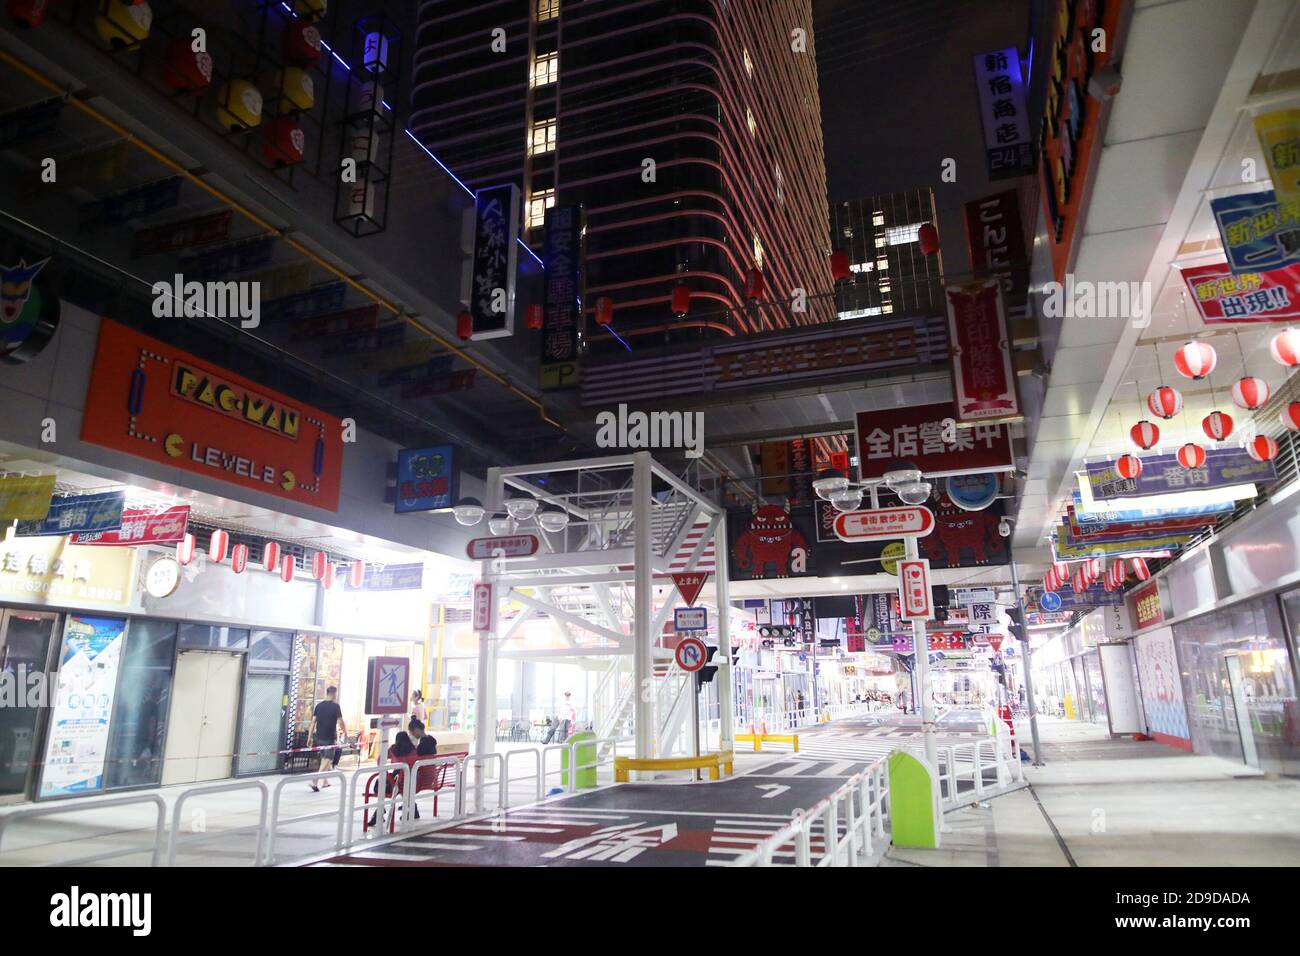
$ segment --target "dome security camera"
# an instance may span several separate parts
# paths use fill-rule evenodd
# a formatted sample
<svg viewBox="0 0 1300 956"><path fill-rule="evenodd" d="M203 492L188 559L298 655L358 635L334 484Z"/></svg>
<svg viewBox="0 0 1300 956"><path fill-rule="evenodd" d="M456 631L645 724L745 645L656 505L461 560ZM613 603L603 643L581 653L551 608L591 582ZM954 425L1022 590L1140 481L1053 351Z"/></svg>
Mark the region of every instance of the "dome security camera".
<svg viewBox="0 0 1300 956"><path fill-rule="evenodd" d="M1010 520L1003 518L999 521L998 530L1001 537L1005 538L1010 537L1012 530Z"/></svg>

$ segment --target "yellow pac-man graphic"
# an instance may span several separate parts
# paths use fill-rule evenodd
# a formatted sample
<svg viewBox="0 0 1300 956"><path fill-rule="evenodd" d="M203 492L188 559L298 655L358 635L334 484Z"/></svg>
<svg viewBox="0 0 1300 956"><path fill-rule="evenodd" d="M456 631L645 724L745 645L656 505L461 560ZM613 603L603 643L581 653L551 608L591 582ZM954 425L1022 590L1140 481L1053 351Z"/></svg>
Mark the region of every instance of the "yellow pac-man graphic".
<svg viewBox="0 0 1300 956"><path fill-rule="evenodd" d="M285 469L282 474L280 485L285 491L293 491L297 486L296 476L292 470Z"/></svg>
<svg viewBox="0 0 1300 956"><path fill-rule="evenodd" d="M169 433L164 440L164 448L167 454L172 457L179 457L183 454L184 446L184 440L182 436L176 433Z"/></svg>

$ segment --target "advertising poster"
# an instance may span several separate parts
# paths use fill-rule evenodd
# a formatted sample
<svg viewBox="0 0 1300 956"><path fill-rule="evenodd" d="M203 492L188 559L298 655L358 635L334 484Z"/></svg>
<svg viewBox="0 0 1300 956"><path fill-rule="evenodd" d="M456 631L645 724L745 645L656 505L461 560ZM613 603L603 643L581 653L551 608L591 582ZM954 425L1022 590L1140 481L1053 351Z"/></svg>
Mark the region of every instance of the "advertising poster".
<svg viewBox="0 0 1300 956"><path fill-rule="evenodd" d="M61 651L57 685L39 794L41 798L99 791L102 787L111 716L126 627L125 619L77 615L68 615Z"/></svg>
<svg viewBox="0 0 1300 956"><path fill-rule="evenodd" d="M1159 742L1190 751L1191 743L1172 629L1163 627L1135 638L1135 644L1142 700L1151 735Z"/></svg>
<svg viewBox="0 0 1300 956"><path fill-rule="evenodd" d="M1226 262L1182 269L1182 277L1203 320L1206 324L1260 322L1290 322L1300 317L1300 304L1293 292L1300 288L1300 263L1269 271L1233 274Z"/></svg>
<svg viewBox="0 0 1300 956"><path fill-rule="evenodd" d="M1021 412L1018 400L1001 284L997 279L950 287L945 290L952 356L952 372L958 419L963 422L1001 421L1020 417Z"/></svg>
<svg viewBox="0 0 1300 956"><path fill-rule="evenodd" d="M1247 483L1267 483L1277 479L1275 464L1270 461L1255 461L1244 448L1213 448L1206 450L1206 461L1200 468L1185 469L1174 454L1143 457L1143 471L1134 479L1121 478L1111 461L1087 463L1087 479L1093 499L1143 498L1148 496L1217 488Z"/></svg>
<svg viewBox="0 0 1300 956"><path fill-rule="evenodd" d="M441 510L451 508L457 497L457 473L454 447L449 445L419 449L403 449L398 452L396 479L395 512L403 513Z"/></svg>
<svg viewBox="0 0 1300 956"><path fill-rule="evenodd" d="M1300 109L1288 108L1262 113L1255 116L1254 125L1267 166L1276 197L1284 201L1300 201Z"/></svg>
<svg viewBox="0 0 1300 956"><path fill-rule="evenodd" d="M50 508L56 480L56 475L47 476L17 476L0 478L0 521L44 519Z"/></svg>
<svg viewBox="0 0 1300 956"><path fill-rule="evenodd" d="M189 505L179 505L159 510L145 509L127 509L123 511L120 528L110 531L74 534L72 539L75 544L103 546L135 546L149 544L170 544L180 542L186 533L191 509Z"/></svg>

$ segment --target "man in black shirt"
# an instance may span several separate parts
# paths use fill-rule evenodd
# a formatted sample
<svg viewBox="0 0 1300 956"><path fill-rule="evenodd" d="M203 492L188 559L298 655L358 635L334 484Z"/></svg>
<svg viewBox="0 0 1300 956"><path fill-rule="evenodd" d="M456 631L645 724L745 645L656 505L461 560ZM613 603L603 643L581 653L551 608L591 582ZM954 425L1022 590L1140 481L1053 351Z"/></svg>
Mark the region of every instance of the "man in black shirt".
<svg viewBox="0 0 1300 956"><path fill-rule="evenodd" d="M332 769L337 752L335 748L339 737L346 738L347 731L340 707L336 701L337 690L336 686L329 686L326 692L326 700L319 702L315 707L308 738L308 745L324 748L321 753L320 772L326 772ZM319 787L313 782L310 787L314 791L318 791ZM326 778L322 785L329 788L330 784Z"/></svg>

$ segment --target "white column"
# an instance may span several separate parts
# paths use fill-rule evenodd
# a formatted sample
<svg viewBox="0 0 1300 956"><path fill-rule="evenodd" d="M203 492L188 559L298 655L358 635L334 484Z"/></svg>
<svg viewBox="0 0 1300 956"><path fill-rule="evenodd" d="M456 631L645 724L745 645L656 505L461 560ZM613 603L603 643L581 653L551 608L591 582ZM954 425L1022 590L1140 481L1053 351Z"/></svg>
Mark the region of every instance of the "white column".
<svg viewBox="0 0 1300 956"><path fill-rule="evenodd" d="M480 581L492 584L491 630L478 634L479 644L476 684L475 753L481 755L493 753L495 748L497 640L498 613L501 596L498 592L500 585L493 570L493 560L481 561ZM501 477L499 468L490 468L487 475L485 508L488 516L501 506ZM476 809L481 801L482 788L476 788ZM478 772L481 780L485 764L478 763Z"/></svg>
<svg viewBox="0 0 1300 956"><path fill-rule="evenodd" d="M922 721L923 741L926 760L935 772L939 771L935 733L935 718L932 697L932 688L928 658L928 645L927 622L923 620L913 620L914 669L920 701L919 711ZM905 539L905 555L907 560L915 560L919 558L917 540L913 535Z"/></svg>
<svg viewBox="0 0 1300 956"><path fill-rule="evenodd" d="M718 669L717 678L720 715L719 750L725 752L734 750L733 685L733 675L731 661L732 649L729 626L730 601L729 597L728 536L725 512L720 515L714 534L715 568L715 592L718 618L717 631L719 650L716 658Z"/></svg>
<svg viewBox="0 0 1300 956"><path fill-rule="evenodd" d="M651 634L653 617L652 562L652 481L651 458L649 452L636 452L633 463L634 577L633 659L635 758L640 759L653 759L653 730L654 710L652 644L655 637Z"/></svg>

